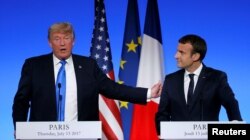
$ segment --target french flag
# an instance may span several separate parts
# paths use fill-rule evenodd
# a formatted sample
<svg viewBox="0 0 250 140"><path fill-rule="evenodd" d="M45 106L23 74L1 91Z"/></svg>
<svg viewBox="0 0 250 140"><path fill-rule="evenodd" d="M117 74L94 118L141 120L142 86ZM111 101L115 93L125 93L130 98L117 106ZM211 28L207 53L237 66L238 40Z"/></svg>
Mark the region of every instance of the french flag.
<svg viewBox="0 0 250 140"><path fill-rule="evenodd" d="M151 88L155 84L160 81L162 82L164 77L164 67L163 54L162 39L160 21L158 9L158 5L157 0L148 0L145 20L143 37L139 67L137 81L137 87L142 87ZM134 105L134 109L132 123L130 139L133 140L141 139L146 140L158 140L158 138L155 126L155 114L158 110L159 98L149 101L146 106L144 105Z"/></svg>

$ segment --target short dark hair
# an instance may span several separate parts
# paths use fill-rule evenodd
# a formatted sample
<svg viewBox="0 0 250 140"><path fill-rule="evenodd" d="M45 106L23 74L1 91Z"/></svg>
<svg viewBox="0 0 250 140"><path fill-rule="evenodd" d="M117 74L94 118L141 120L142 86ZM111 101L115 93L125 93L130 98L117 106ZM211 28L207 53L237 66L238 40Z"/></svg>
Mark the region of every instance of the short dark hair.
<svg viewBox="0 0 250 140"><path fill-rule="evenodd" d="M179 43L180 43L184 44L189 43L191 44L193 48L193 52L191 53L199 53L200 55L200 60L202 61L205 57L207 51L207 47L206 42L203 38L197 35L191 34L187 34L189 35L186 35L182 37L179 39Z"/></svg>

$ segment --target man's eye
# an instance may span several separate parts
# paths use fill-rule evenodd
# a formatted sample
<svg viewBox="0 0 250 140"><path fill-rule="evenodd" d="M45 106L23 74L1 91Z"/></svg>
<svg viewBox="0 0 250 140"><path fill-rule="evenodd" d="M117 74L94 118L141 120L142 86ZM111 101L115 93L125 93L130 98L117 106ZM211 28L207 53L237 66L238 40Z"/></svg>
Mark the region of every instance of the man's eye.
<svg viewBox="0 0 250 140"><path fill-rule="evenodd" d="M67 40L70 39L72 38L69 36L63 38Z"/></svg>

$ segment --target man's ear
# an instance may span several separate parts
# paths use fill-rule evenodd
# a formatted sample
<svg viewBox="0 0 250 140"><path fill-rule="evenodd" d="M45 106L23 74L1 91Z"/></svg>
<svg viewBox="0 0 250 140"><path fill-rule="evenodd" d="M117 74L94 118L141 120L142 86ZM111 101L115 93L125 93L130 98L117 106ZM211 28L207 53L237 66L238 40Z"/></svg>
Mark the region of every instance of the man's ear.
<svg viewBox="0 0 250 140"><path fill-rule="evenodd" d="M52 48L52 45L49 39L48 38L48 43L51 48Z"/></svg>
<svg viewBox="0 0 250 140"><path fill-rule="evenodd" d="M193 61L198 61L200 58L200 53L194 53L192 56Z"/></svg>

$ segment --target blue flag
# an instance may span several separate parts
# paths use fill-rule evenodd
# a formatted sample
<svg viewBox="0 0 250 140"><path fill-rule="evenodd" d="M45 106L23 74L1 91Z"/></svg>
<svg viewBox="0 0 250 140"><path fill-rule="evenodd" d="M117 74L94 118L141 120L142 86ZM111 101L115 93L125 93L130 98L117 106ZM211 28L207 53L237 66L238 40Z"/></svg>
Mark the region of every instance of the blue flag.
<svg viewBox="0 0 250 140"><path fill-rule="evenodd" d="M132 86L136 86L137 80L137 76L139 64L141 45L141 35L139 17L138 11L137 0L128 0L127 12L126 19L124 35L122 51L120 63L119 74L119 79L118 83ZM126 140L130 139L130 134L132 119L133 108L133 104L128 102L122 101L120 101L120 109L122 121L123 130L124 134L124 139Z"/></svg>

